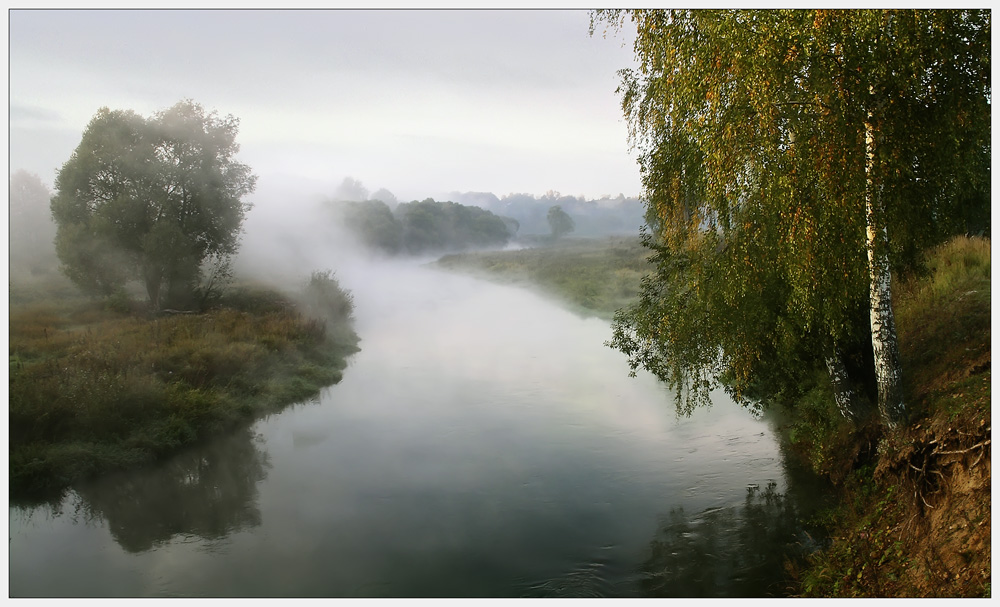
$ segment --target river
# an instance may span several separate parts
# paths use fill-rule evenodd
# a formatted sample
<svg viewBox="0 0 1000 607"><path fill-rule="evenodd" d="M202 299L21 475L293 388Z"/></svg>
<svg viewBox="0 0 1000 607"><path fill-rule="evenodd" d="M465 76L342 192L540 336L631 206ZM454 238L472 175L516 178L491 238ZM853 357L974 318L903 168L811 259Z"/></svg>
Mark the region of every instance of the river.
<svg viewBox="0 0 1000 607"><path fill-rule="evenodd" d="M332 597L767 596L785 593L783 561L812 547L802 522L821 493L810 479L787 468L770 423L755 418L719 392L712 407L677 419L669 392L649 374L630 378L625 357L602 344L611 336L607 321L582 318L531 292L406 263L373 263L338 269L338 277L354 294L361 351L353 356L341 382L324 390L318 399L293 406L150 469L76 487L60 504L10 508L9 587L11 596L134 597Z"/></svg>

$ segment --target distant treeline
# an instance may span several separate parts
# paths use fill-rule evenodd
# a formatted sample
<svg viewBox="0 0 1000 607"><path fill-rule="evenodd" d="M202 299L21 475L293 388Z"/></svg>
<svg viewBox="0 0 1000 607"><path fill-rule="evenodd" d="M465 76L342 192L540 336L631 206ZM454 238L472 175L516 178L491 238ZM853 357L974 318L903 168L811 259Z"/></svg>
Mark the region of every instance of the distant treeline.
<svg viewBox="0 0 1000 607"><path fill-rule="evenodd" d="M550 191L539 197L528 194L514 193L499 197L490 192L454 192L449 194L450 199L462 204L474 205L490 211L496 215L512 219L519 225L518 236L550 234L551 227L547 219L548 209L557 205L573 219L575 225L574 236L587 237L618 235L636 235L645 223L645 208L640 199L621 195L588 200L582 197L570 196Z"/></svg>
<svg viewBox="0 0 1000 607"><path fill-rule="evenodd" d="M342 214L343 224L358 236L363 243L373 249L391 254L406 254L417 255L433 252L502 247L517 233L517 222L497 215L481 208L450 202L441 202L430 199L399 204L393 210L382 200L346 201L330 203Z"/></svg>
<svg viewBox="0 0 1000 607"><path fill-rule="evenodd" d="M452 201L442 202L429 199L400 204L388 190L380 190L371 195L359 182L348 177L329 204L337 211L344 225L358 236L370 248L391 254L421 254L431 252L501 247L517 237L550 235L553 229L548 217L550 209L557 206L573 220L573 236L590 237L638 234L645 221L645 206L639 198L619 196L594 199L563 195L551 191L541 196L513 193L501 197L489 192L453 192L447 195Z"/></svg>

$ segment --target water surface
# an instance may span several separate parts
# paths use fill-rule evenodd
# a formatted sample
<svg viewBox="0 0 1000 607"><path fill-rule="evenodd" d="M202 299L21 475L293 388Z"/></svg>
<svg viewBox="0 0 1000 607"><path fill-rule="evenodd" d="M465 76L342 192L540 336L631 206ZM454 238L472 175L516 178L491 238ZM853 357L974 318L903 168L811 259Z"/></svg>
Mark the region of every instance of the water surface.
<svg viewBox="0 0 1000 607"><path fill-rule="evenodd" d="M361 351L353 357L341 383L324 390L317 401L302 403L151 469L80 486L55 507L10 508L10 596L327 596L331 597L690 596L763 596L783 593L782 559L809 547L801 522L808 507L801 496L815 491L788 475L771 428L718 393L711 408L677 420L667 390L648 374L629 379L625 357L603 345L611 333L607 321L581 318L532 293L404 263L361 265L341 270L338 276L355 295Z"/></svg>

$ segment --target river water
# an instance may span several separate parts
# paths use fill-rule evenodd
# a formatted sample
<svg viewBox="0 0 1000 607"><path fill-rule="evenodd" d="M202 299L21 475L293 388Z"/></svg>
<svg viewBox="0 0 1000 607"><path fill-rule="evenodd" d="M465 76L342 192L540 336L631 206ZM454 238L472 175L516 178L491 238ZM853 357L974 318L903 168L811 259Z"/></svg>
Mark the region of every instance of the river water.
<svg viewBox="0 0 1000 607"><path fill-rule="evenodd" d="M337 275L354 294L361 351L353 356L340 384L325 389L316 401L301 403L140 473L110 477L72 490L59 505L10 508L9 587L11 596L391 597L688 596L770 596L785 592L783 561L812 547L803 522L821 493L814 481L787 468L771 427L717 393L712 407L678 420L668 391L648 374L630 378L624 356L602 345L611 335L607 321L582 318L531 292L405 263L375 263L342 268Z"/></svg>

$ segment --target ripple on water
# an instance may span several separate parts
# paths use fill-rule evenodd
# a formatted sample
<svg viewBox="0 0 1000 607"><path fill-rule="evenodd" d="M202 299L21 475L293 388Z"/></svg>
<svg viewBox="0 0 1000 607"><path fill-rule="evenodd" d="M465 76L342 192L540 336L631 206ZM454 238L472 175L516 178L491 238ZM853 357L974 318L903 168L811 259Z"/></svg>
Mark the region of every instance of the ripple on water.
<svg viewBox="0 0 1000 607"><path fill-rule="evenodd" d="M528 584L521 596L527 598L602 598L615 595L612 591L613 586L608 580L605 573L606 562L586 562L560 575L538 582Z"/></svg>

